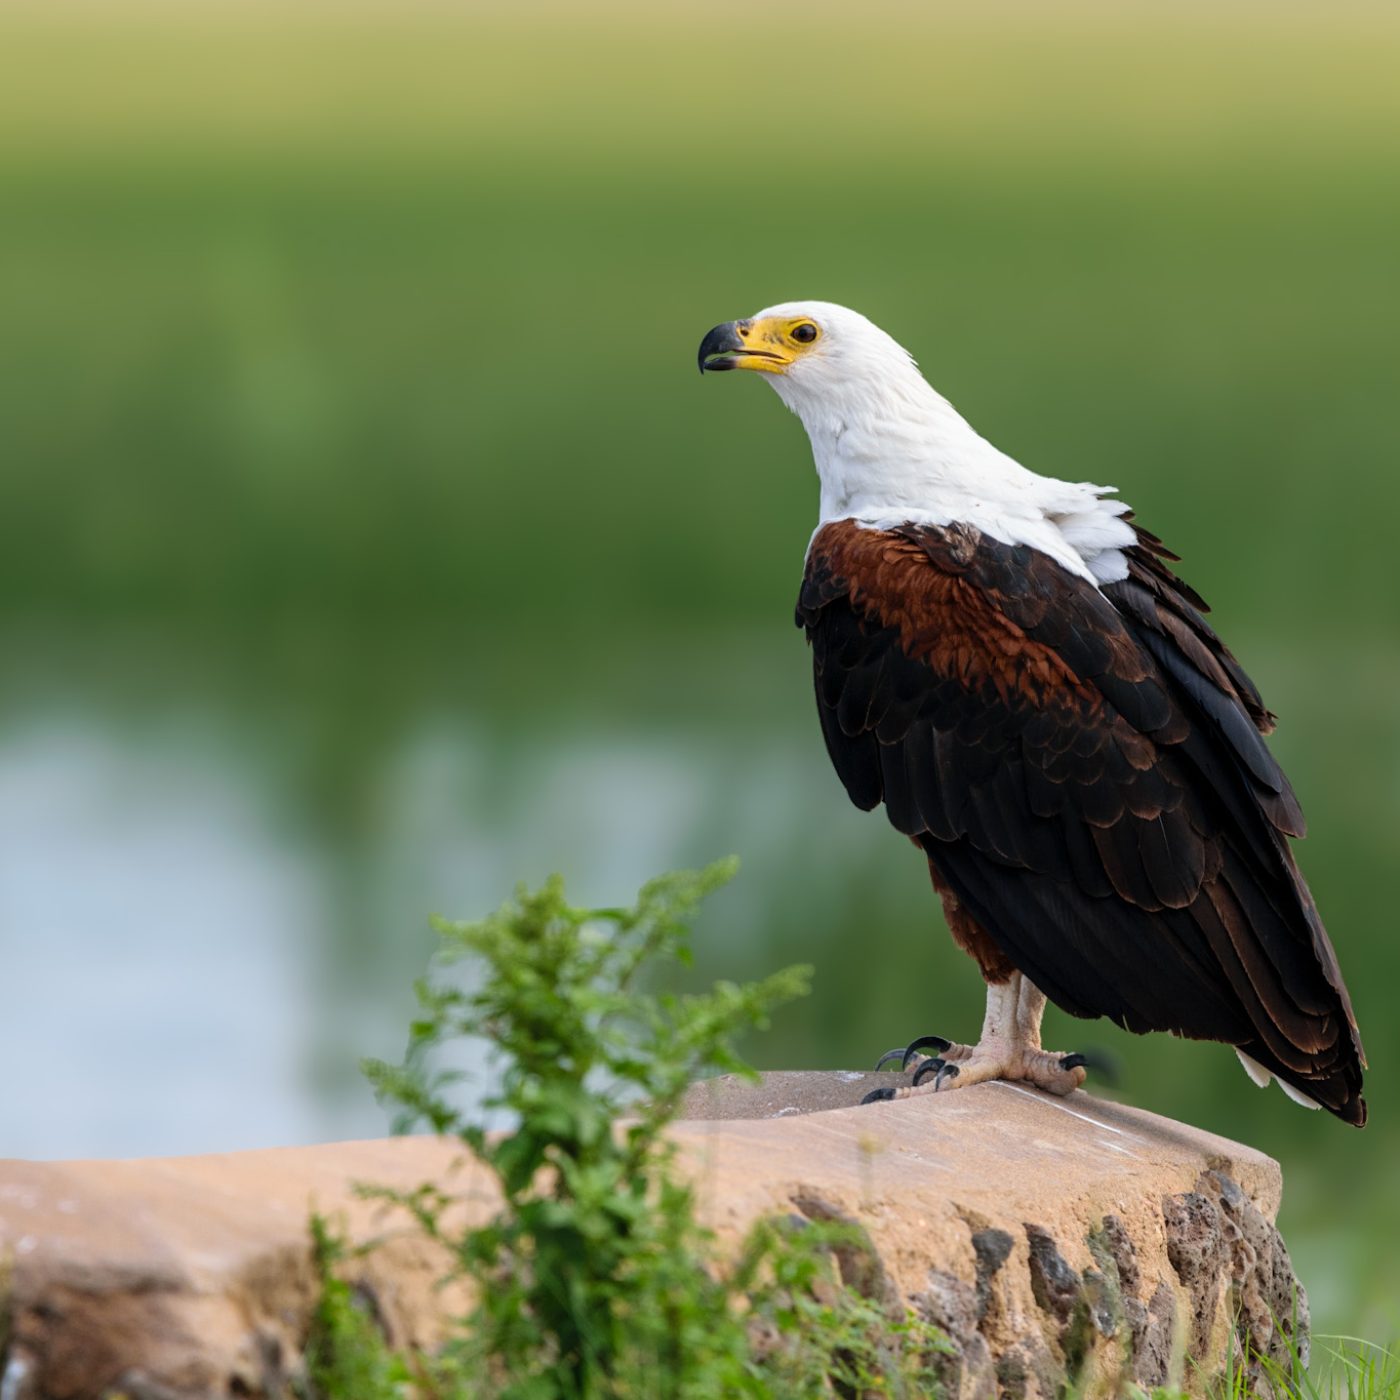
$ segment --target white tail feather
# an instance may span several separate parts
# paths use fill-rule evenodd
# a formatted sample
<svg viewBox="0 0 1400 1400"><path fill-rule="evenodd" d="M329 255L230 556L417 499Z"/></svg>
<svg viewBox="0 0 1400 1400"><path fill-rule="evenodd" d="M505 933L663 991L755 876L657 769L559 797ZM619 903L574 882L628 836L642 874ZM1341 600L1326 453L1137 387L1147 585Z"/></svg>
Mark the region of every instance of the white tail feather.
<svg viewBox="0 0 1400 1400"><path fill-rule="evenodd" d="M1246 1073L1255 1085L1261 1088L1267 1088L1274 1076L1256 1061L1236 1048L1236 1053L1239 1060Z"/></svg>
<svg viewBox="0 0 1400 1400"><path fill-rule="evenodd" d="M1313 1110L1320 1110L1320 1104L1283 1080L1279 1078L1278 1083L1287 1096L1294 1102L1306 1108Z"/></svg>
<svg viewBox="0 0 1400 1400"><path fill-rule="evenodd" d="M1261 1088L1266 1088L1275 1076L1256 1061L1236 1048L1236 1054L1243 1068L1254 1084ZM1322 1106L1279 1077L1278 1084L1290 1100L1308 1109L1317 1110Z"/></svg>

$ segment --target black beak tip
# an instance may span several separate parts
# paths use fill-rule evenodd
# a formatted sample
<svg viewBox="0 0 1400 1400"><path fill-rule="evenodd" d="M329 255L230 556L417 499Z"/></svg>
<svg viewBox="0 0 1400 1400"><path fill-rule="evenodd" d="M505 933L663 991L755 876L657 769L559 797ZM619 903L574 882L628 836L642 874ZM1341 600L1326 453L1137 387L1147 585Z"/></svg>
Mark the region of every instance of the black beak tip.
<svg viewBox="0 0 1400 1400"><path fill-rule="evenodd" d="M700 372L727 370L733 367L727 356L743 349L744 345L738 331L738 323L731 321L715 327L706 334L699 347L698 362Z"/></svg>

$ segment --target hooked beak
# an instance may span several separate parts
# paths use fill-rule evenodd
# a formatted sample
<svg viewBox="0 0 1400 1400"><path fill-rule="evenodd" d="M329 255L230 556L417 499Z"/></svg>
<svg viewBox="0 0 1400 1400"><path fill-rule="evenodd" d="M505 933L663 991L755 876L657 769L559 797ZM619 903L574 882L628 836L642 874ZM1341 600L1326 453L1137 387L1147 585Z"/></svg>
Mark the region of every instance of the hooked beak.
<svg viewBox="0 0 1400 1400"><path fill-rule="evenodd" d="M741 319L720 324L707 333L700 344L698 359L700 372L749 369L778 374L784 373L791 359L764 325Z"/></svg>

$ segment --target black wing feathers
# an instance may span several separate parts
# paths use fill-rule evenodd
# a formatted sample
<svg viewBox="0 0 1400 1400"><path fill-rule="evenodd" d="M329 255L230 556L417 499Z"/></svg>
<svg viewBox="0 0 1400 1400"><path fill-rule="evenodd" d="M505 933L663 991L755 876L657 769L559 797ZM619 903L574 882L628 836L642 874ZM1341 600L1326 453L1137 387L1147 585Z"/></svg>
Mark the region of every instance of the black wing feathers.
<svg viewBox="0 0 1400 1400"><path fill-rule="evenodd" d="M1336 960L1285 839L1304 830L1296 798L1261 738L1273 723L1252 683L1203 617L1204 603L1166 567L1173 555L1141 529L1126 579L1099 590L1029 547L1004 545L963 526L870 531L844 521L824 527L814 541L796 615L812 646L819 714L829 754L853 802L867 810L883 800L892 825L923 844L938 874L1002 951L1059 1005L1077 1015L1105 1015L1133 1030L1162 1030L1227 1041L1351 1122L1363 1121L1360 1044Z"/></svg>

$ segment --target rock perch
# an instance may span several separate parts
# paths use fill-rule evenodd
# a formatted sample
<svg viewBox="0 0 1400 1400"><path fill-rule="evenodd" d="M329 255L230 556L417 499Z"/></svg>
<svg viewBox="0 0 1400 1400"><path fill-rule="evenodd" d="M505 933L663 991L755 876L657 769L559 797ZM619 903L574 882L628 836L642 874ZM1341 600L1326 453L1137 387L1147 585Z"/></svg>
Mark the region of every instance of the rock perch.
<svg viewBox="0 0 1400 1400"><path fill-rule="evenodd" d="M896 1075L769 1072L757 1085L727 1078L694 1086L673 1134L698 1185L704 1216L727 1244L763 1214L851 1219L864 1227L870 1248L843 1251L838 1263L846 1282L895 1306L903 1302L940 1327L954 1344L943 1377L950 1397L1050 1397L1070 1374L1112 1390L1131 1378L1147 1388L1170 1381L1200 1393L1242 1345L1286 1364L1289 1340L1306 1357L1308 1307L1274 1223L1282 1190L1279 1165L1251 1148L1077 1091L1066 1100L1000 1081L910 1101L854 1107L868 1090ZM388 1236L361 1264L360 1290L392 1343L431 1345L439 1334L444 1296L433 1287L443 1261L394 1217L352 1196L356 1181L407 1187L429 1178L452 1184L481 1218L494 1206L485 1174L453 1144L424 1137L178 1159L63 1163L0 1162L0 1400L175 1400L292 1395L316 1291L307 1228L309 1210L345 1215L355 1237Z"/></svg>

